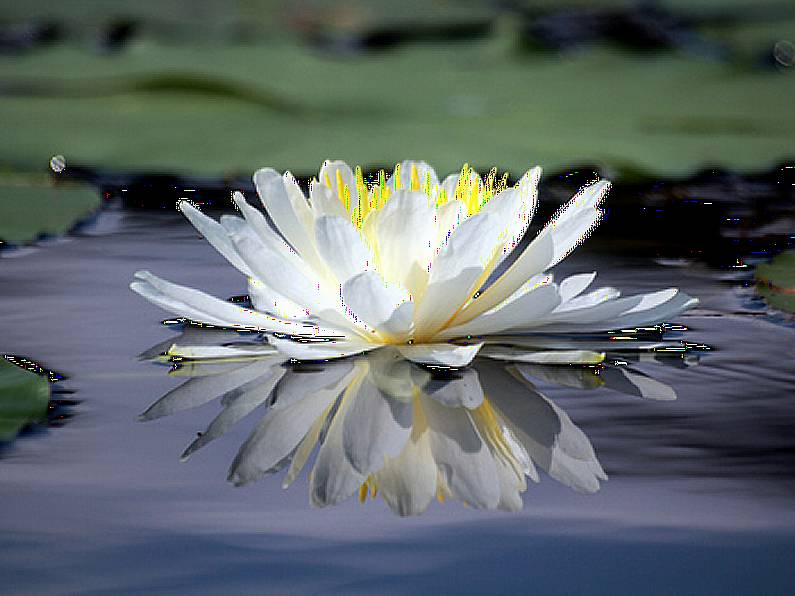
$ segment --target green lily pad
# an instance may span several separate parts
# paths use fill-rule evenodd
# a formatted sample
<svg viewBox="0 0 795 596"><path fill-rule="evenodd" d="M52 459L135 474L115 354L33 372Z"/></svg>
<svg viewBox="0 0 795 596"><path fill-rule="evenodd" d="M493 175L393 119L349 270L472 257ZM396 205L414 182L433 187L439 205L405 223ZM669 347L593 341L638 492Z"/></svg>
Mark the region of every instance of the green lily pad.
<svg viewBox="0 0 795 596"><path fill-rule="evenodd" d="M89 214L100 205L97 191L90 186L79 184L54 184L42 176L0 176L0 240L9 243L24 243L32 240L41 234L57 235L66 232L77 220Z"/></svg>
<svg viewBox="0 0 795 596"><path fill-rule="evenodd" d="M13 440L21 430L30 424L47 420L47 408L50 395L49 383L46 378L18 367L8 362L4 358L0 358L0 442L7 442Z"/></svg>
<svg viewBox="0 0 795 596"><path fill-rule="evenodd" d="M311 175L325 158L339 158L368 167L389 165L406 158L426 159L444 173L457 171L464 160L486 170L494 165L518 174L537 163L554 172L584 163L600 165L615 178L641 173L656 176L681 176L711 165L746 171L765 169L791 156L795 117L790 98L795 96L795 75L757 67L752 50L795 29L795 21L725 27L714 34L732 44L749 38L747 55L736 64L674 52L644 53L596 46L563 56L551 53L522 53L510 26L484 39L459 42L409 44L390 51L335 58L286 37L258 43L161 42L157 37L140 37L118 53L107 56L68 42L0 61L0 118L4 123L4 143L0 145L0 164L29 170L47 163L52 153L62 153L68 161L102 168L220 176L250 172L263 164Z"/></svg>
<svg viewBox="0 0 795 596"><path fill-rule="evenodd" d="M758 282L757 290L771 306L777 309L791 313L795 313L795 251L789 251L776 256L769 264L762 264L757 267L756 277Z"/></svg>

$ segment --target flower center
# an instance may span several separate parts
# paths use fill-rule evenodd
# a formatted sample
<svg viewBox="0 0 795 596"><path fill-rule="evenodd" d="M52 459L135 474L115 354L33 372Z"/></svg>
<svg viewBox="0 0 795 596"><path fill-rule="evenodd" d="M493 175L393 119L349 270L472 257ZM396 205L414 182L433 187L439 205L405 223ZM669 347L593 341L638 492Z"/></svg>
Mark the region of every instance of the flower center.
<svg viewBox="0 0 795 596"><path fill-rule="evenodd" d="M404 188L401 178L401 165L397 164L392 179L387 183L385 170L380 170L370 181L365 181L361 168L357 166L355 170L355 189L353 189L344 181L340 169L336 173L336 180L332 181L328 173L323 181L328 187L337 189L337 196L349 214L352 222L358 229L362 228L369 214L384 207L397 190L407 190L424 193L428 198L430 205L439 208L451 200L458 200L463 204L468 216L479 212L489 200L507 188L509 174L506 172L498 178L497 168L492 168L483 181L476 171L467 164L463 165L456 184L452 191L432 179L429 172L422 179L416 167L412 163L409 179L409 186ZM359 198L357 206L352 206L351 195L354 190Z"/></svg>

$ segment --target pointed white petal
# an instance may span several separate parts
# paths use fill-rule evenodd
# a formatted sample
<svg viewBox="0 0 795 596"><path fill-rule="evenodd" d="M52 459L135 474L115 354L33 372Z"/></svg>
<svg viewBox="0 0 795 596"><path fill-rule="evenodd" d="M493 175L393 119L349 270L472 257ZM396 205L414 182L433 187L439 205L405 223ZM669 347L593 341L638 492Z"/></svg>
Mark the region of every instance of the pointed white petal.
<svg viewBox="0 0 795 596"><path fill-rule="evenodd" d="M451 325L461 325L490 310L506 300L527 282L531 278L545 270L554 257L554 244L551 234L547 231L542 231L529 245L507 270L506 272L469 304L463 308L453 320Z"/></svg>
<svg viewBox="0 0 795 596"><path fill-rule="evenodd" d="M203 359L237 358L244 357L260 357L274 354L277 350L268 344L258 344L222 345L215 346L207 345L179 345L175 343L169 347L166 356L190 360Z"/></svg>
<svg viewBox="0 0 795 596"><path fill-rule="evenodd" d="M315 273L272 227L262 212L248 204L241 193L234 193L233 200L245 219L243 222L239 217L221 216L221 224L227 232L230 242L234 245L233 236L245 237L254 241L258 241L270 250L278 254L293 267L310 277ZM263 282L267 282L266 278L262 280Z"/></svg>
<svg viewBox="0 0 795 596"><path fill-rule="evenodd" d="M560 303L560 299L556 284L545 284L532 289L520 297L509 302L504 306L484 314L466 324L446 329L438 336L447 339L458 337L475 336L493 334L513 328L523 328L543 320Z"/></svg>
<svg viewBox="0 0 795 596"><path fill-rule="evenodd" d="M504 231L501 227L501 222L496 216L485 214L478 214L469 218L457 227L433 263L427 289L416 308L414 322L415 334L423 338L431 337L445 325L477 289L476 285L482 282L486 268L494 255L500 238Z"/></svg>
<svg viewBox="0 0 795 596"><path fill-rule="evenodd" d="M585 350L527 351L488 346L480 353L483 356L497 360L538 364L598 364L604 361L605 353Z"/></svg>
<svg viewBox="0 0 795 596"><path fill-rule="evenodd" d="M466 366L472 361L483 344L481 343L463 346L443 343L402 345L396 347L406 359L416 363L434 366L459 368Z"/></svg>
<svg viewBox="0 0 795 596"><path fill-rule="evenodd" d="M542 272L560 261L588 236L601 218L601 213L597 206L609 188L609 181L600 181L582 189L538 235L502 276L501 276L475 300L461 311L452 324L460 325L493 308L507 298L523 285L531 277Z"/></svg>
<svg viewBox="0 0 795 596"><path fill-rule="evenodd" d="M219 223L205 215L186 200L182 200L178 204L179 209L210 244L236 268L246 275L250 275L248 268L238 254L227 234L223 227Z"/></svg>
<svg viewBox="0 0 795 596"><path fill-rule="evenodd" d="M589 308L608 301L612 301L620 296L620 291L611 287L602 287L586 294L572 297L567 301L563 302L555 310L555 315L571 312L573 314L575 310Z"/></svg>
<svg viewBox="0 0 795 596"><path fill-rule="evenodd" d="M553 315L549 324L538 329L544 333L561 332L585 332L613 330L651 325L667 321L697 304L699 300L673 289L614 300L590 308ZM620 312L616 312L616 308L622 306Z"/></svg>
<svg viewBox="0 0 795 596"><path fill-rule="evenodd" d="M249 328L296 335L314 334L316 330L301 323L281 320L274 317L229 303L196 290L168 282L157 277L146 271L140 271L135 274L137 280L130 285L133 290L165 309L179 316L186 316L197 321L223 326ZM329 329L331 335L340 335L340 332Z"/></svg>
<svg viewBox="0 0 795 596"><path fill-rule="evenodd" d="M464 205L461 201L453 199L436 209L436 225L437 227L436 238L434 246L439 247L439 251L444 246L457 226L466 219L466 210Z"/></svg>
<svg viewBox="0 0 795 596"><path fill-rule="evenodd" d="M433 257L436 234L436 224L434 220L434 209L429 206L427 197L424 193L401 190L395 193L380 211L375 226L377 245L374 249L378 259L378 269L387 281L399 284L416 297L422 294L427 283L428 275L428 267Z"/></svg>
<svg viewBox="0 0 795 596"><path fill-rule="evenodd" d="M522 239L532 219L536 209L538 197L538 185L541 174L541 167L536 167L526 172L515 187L507 189L491 199L483 208L481 212L488 213L495 213L505 225L505 235L503 241L503 252L500 261L509 255Z"/></svg>
<svg viewBox="0 0 795 596"><path fill-rule="evenodd" d="M356 340L338 340L305 342L289 339L284 339L273 337L268 340L277 350L288 358L301 361L330 360L354 355L378 348L379 344L370 343Z"/></svg>
<svg viewBox="0 0 795 596"><path fill-rule="evenodd" d="M318 249L325 262L341 284L374 265L374 258L369 248L365 246L358 231L353 225L349 219L337 216L320 216L315 223L315 235Z"/></svg>
<svg viewBox="0 0 795 596"><path fill-rule="evenodd" d="M253 179L261 201L279 231L290 245L307 261L314 264L318 260L311 234L313 217L310 208L306 199L292 176L287 172L283 176L271 168L264 168L255 172Z"/></svg>
<svg viewBox="0 0 795 596"><path fill-rule="evenodd" d="M322 181L313 180L310 184L310 202L316 218L324 215L337 216L348 218L350 217L343 204L327 185Z"/></svg>
<svg viewBox="0 0 795 596"><path fill-rule="evenodd" d="M281 254L248 235L232 234L231 237L240 255L260 281L278 289L281 294L293 302L307 308L314 317L333 326L358 334L355 324L345 316L337 299L328 294L323 285L309 278L296 268Z"/></svg>
<svg viewBox="0 0 795 596"><path fill-rule="evenodd" d="M305 308L288 299L278 292L272 289L271 287L255 278L248 278L248 295L253 307L260 312L265 312L286 320L306 320L310 315Z"/></svg>
<svg viewBox="0 0 795 596"><path fill-rule="evenodd" d="M350 212L357 208L359 199L357 186L354 174L349 165L343 161L337 160L327 160L322 164L318 177L318 181L330 188L332 197L337 199L341 204L341 198L345 189L339 186L339 178L344 186L347 186L350 197Z"/></svg>
<svg viewBox="0 0 795 596"><path fill-rule="evenodd" d="M349 199L349 212L343 204L344 213L352 213L359 205L359 190L356 185L356 179L350 166L343 161L333 160L326 160L320 168L318 175L318 180L321 184L325 184L331 192L331 196L338 201L341 206L345 195L345 188L347 187Z"/></svg>
<svg viewBox="0 0 795 596"><path fill-rule="evenodd" d="M423 161L404 160L399 165L399 172L400 188L408 190L412 190L412 165L415 169L420 186L418 190L422 190L428 178L430 182L430 188L437 186L439 182L437 175L433 167ZM387 180L386 183L389 188L394 189L396 180L394 172Z"/></svg>
<svg viewBox="0 0 795 596"><path fill-rule="evenodd" d="M408 293L394 284L387 284L376 271L366 271L351 278L342 286L342 295L345 305L354 313L355 317L368 325L370 329L382 332L391 337L401 339L405 337L411 326L414 305L409 300Z"/></svg>
<svg viewBox="0 0 795 596"><path fill-rule="evenodd" d="M565 303L581 294L592 282L596 276L596 272L591 273L572 275L561 281L559 285L559 290L561 298L561 302Z"/></svg>
<svg viewBox="0 0 795 596"><path fill-rule="evenodd" d="M559 214L548 223L545 229L551 229L555 244L555 257L549 267L553 266L562 260L582 242L586 239L601 220L602 214L598 207L610 189L610 182L606 180L600 180L584 188L573 197L562 209Z"/></svg>
<svg viewBox="0 0 795 596"><path fill-rule="evenodd" d="M456 187L457 187L460 176L460 172L448 175L444 179L440 185L440 191L444 191L448 200L453 200Z"/></svg>

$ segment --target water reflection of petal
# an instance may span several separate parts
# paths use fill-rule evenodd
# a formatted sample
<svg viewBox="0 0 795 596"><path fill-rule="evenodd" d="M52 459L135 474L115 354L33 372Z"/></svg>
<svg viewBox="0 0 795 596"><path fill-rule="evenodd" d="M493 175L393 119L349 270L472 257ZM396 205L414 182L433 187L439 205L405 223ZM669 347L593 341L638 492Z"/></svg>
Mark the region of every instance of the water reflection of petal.
<svg viewBox="0 0 795 596"><path fill-rule="evenodd" d="M246 484L287 467L282 486L290 486L318 448L309 472L310 503L320 507L337 504L357 494L361 501L379 494L392 511L401 516L421 514L434 499L455 499L475 508L515 511L522 508L521 494L527 490L527 478L539 482L539 469L565 486L584 493L596 492L607 477L589 440L563 410L539 391L536 382L581 389L606 388L651 399L676 399L672 388L625 364L616 366L610 358L602 365L572 366L541 364L546 358L524 357L530 346L488 345L467 369L425 367L406 360L399 349L387 347L333 362L285 363L278 355L232 361L183 362L174 372L190 378L146 410L142 419L152 419L209 402L219 396L222 410L183 454L186 458L233 428L240 420L259 409L264 415L237 452L227 478L236 485ZM581 341L562 340L559 345L538 346L555 361L593 352L585 349ZM634 350L644 355L643 341L633 341ZM652 341L652 350L668 344Z"/></svg>

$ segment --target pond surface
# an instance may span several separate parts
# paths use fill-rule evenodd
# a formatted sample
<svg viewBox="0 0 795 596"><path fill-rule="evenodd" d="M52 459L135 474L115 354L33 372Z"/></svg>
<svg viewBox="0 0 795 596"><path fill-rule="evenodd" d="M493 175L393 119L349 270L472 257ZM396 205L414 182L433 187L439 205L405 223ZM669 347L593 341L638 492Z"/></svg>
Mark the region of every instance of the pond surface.
<svg viewBox="0 0 795 596"><path fill-rule="evenodd" d="M556 269L559 274L598 271L598 281L630 293L675 285L702 300L698 308L679 317L664 339L680 347L682 341L711 348L655 352L608 348L605 368L576 369L476 359L472 372L449 378L418 368L397 371L377 356L311 367L281 367L264 358L228 364L174 365L139 359L138 354L163 352L180 333L159 323L165 315L127 289L134 271L143 269L221 297L245 293L244 280L176 213L108 210L80 234L0 260L2 326L0 352L24 355L68 377L60 383L80 400L66 425L16 440L0 458L0 542L3 552L0 571L4 586L12 593L180 593L374 593L657 593L661 594L788 593L795 578L795 327L769 312L742 283L747 269L712 270L693 261L662 261L599 250L599 232ZM470 484L452 490L466 499L434 494L423 514L405 518L396 513L416 513L402 490L379 478L376 498L357 494L332 506L332 487L317 480L322 452L283 490L285 471L262 476L279 453L246 440L280 411L280 429L299 419L327 441L345 441L342 431L316 421L329 411L351 419L354 401L329 401L317 412L297 415L290 395L350 388L381 384L385 375L414 397L390 402L389 419L398 423L366 439L386 453L385 433L415 433L419 420L452 440L445 460L440 447L433 454L440 468ZM493 483L468 477L460 455L474 456L457 421L466 419L487 436L486 410L509 424L540 479L525 490L491 491ZM476 470L496 465L498 451L491 442ZM183 463L179 456L196 440L199 448ZM501 493L510 512L494 509ZM416 398L415 386L436 397Z"/></svg>

